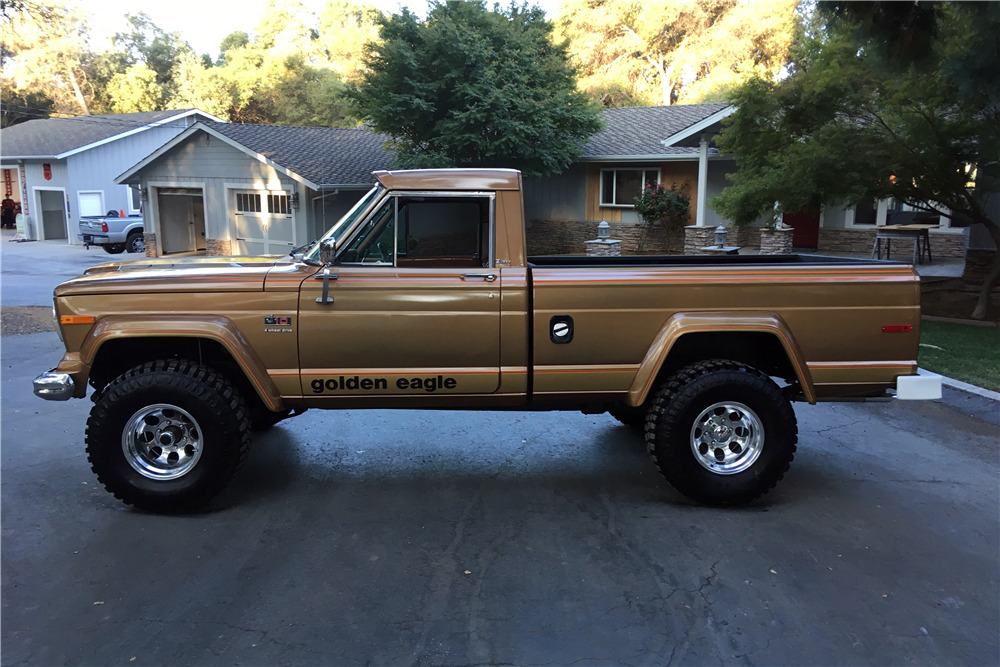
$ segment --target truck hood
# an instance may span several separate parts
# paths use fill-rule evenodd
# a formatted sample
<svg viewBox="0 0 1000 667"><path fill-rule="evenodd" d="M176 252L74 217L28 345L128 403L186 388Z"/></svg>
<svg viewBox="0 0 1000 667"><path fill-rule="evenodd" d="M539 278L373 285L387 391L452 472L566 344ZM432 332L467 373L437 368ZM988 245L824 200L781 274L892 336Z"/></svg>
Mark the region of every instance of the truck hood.
<svg viewBox="0 0 1000 667"><path fill-rule="evenodd" d="M167 258L112 262L96 265L86 270L82 276L67 281L56 287L54 293L56 297L83 294L138 292L152 293L159 292L183 292L262 291L268 273L277 265L288 265L294 262L290 257L281 258L269 257L207 257L200 256L173 259Z"/></svg>

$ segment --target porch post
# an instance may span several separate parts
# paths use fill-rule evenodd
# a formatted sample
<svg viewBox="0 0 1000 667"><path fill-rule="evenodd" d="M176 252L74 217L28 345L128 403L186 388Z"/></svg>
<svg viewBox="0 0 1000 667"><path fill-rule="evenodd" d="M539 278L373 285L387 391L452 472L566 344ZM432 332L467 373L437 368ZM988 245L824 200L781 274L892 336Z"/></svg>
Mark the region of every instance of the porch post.
<svg viewBox="0 0 1000 667"><path fill-rule="evenodd" d="M695 226L703 228L706 224L707 184L708 150L709 136L703 133L700 140L699 149L698 178L697 184L696 205L696 217Z"/></svg>

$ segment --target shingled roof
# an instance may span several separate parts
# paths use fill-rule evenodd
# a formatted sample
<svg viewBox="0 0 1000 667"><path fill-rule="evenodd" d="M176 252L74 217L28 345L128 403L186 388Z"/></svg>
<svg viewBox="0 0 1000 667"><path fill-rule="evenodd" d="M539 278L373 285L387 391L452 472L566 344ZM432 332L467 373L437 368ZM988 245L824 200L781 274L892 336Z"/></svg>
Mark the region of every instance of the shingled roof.
<svg viewBox="0 0 1000 667"><path fill-rule="evenodd" d="M157 111L133 113L36 119L13 125L0 131L0 152L5 159L29 158L61 158L75 151L125 134L151 130L173 120L196 114L206 119L212 117L196 109ZM168 139L170 135L165 135L164 140Z"/></svg>
<svg viewBox="0 0 1000 667"><path fill-rule="evenodd" d="M207 122L203 125L317 185L375 184L371 171L392 167L392 156L382 147L387 137L362 129L236 124Z"/></svg>
<svg viewBox="0 0 1000 667"><path fill-rule="evenodd" d="M658 156L696 153L698 149L679 145L686 130L691 130L731 108L730 104L722 103L649 107L632 107L607 109L602 112L605 129L593 136L585 146L581 158L586 160L645 157L650 158Z"/></svg>

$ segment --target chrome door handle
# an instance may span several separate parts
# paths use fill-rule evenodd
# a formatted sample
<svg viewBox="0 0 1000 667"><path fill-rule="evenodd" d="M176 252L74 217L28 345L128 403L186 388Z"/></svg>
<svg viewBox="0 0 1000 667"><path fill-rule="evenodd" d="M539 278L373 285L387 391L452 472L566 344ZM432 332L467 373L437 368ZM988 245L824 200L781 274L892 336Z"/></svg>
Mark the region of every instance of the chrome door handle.
<svg viewBox="0 0 1000 667"><path fill-rule="evenodd" d="M494 282L497 278L496 274L488 273L490 274L476 273L469 273L465 274L461 274L462 281L473 278L477 278L481 279L486 282Z"/></svg>

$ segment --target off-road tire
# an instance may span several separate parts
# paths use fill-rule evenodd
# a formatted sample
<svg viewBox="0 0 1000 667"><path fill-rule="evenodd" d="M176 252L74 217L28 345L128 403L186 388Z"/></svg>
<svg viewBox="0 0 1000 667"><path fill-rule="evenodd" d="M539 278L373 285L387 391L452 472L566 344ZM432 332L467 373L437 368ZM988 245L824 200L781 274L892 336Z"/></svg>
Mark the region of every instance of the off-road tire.
<svg viewBox="0 0 1000 667"><path fill-rule="evenodd" d="M797 423L791 404L781 390L770 378L749 366L728 360L708 360L685 367L665 381L654 394L647 417L645 435L648 451L661 472L678 491L699 503L722 506L747 504L770 491L787 471L796 451Z"/></svg>
<svg viewBox="0 0 1000 667"><path fill-rule="evenodd" d="M135 231L128 235L125 245L125 250L129 253L145 253L144 238L142 232Z"/></svg>
<svg viewBox="0 0 1000 667"><path fill-rule="evenodd" d="M250 422L244 399L229 380L209 368L185 360L158 360L137 366L123 373L99 393L87 423L86 448L92 469L106 489L125 503L152 512L187 512L201 507L228 485L246 458L250 441Z"/></svg>
<svg viewBox="0 0 1000 667"><path fill-rule="evenodd" d="M647 406L634 407L621 403L614 406L608 410L609 414L622 424L629 427L640 431L644 430L647 417Z"/></svg>
<svg viewBox="0 0 1000 667"><path fill-rule="evenodd" d="M126 248L125 244L119 243L114 244L105 244L101 246L106 253L111 254L120 254L124 252Z"/></svg>

